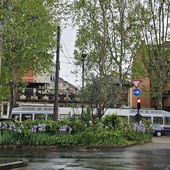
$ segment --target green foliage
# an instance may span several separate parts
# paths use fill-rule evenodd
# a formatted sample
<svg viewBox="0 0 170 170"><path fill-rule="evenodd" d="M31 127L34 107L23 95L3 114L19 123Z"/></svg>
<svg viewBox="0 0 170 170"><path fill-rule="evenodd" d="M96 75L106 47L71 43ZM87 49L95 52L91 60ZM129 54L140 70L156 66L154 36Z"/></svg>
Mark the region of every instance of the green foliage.
<svg viewBox="0 0 170 170"><path fill-rule="evenodd" d="M124 83L130 75L131 68L131 64L134 56L139 46L139 39L136 35L137 29L136 13L134 4L135 0L129 1L126 3L119 1L111 1L107 0L103 1L99 0L86 0L88 1L81 0L73 5L72 11L72 15L73 21L78 25L76 41L75 45L76 47L74 53L77 65L80 65L82 62L82 53L88 53L85 63L86 68L85 71L85 78L87 90L85 91L87 97L86 101L96 106L100 103L106 105L106 109L110 103L112 106L118 103L122 105L122 96L117 94L123 94L123 87ZM113 78L117 79L116 83L114 82ZM96 77L96 81L94 81L94 77ZM115 83L117 86L115 89Z"/></svg>
<svg viewBox="0 0 170 170"><path fill-rule="evenodd" d="M132 133L126 133L124 136L125 139L131 142L135 142L133 143L137 142L141 142L143 139L143 141L147 141L151 139L153 136L153 135L149 133L138 132L134 132Z"/></svg>
<svg viewBox="0 0 170 170"><path fill-rule="evenodd" d="M132 79L137 79L141 77L148 77L148 74L146 69L145 64L141 64L144 62L142 60L148 61L149 58L147 53L146 50L147 52L146 46L142 43L140 48L139 48L137 53L133 61L132 70ZM142 57L143 56L145 57Z"/></svg>
<svg viewBox="0 0 170 170"><path fill-rule="evenodd" d="M84 117L82 121L82 119L77 117L73 119L73 118L66 119L59 121L33 121L15 122L11 122L7 124L4 122L0 124L0 145L55 145L58 147L80 146L95 147L110 146L125 145L133 143L140 142L151 139L152 134L147 133L143 133L140 131L134 131L133 128L122 119L118 118L117 115L112 115L114 116L108 115L101 123L100 121L93 124L94 123L85 124ZM60 127L64 125L68 127L73 127L75 130L75 134L68 131L60 131Z"/></svg>
<svg viewBox="0 0 170 170"><path fill-rule="evenodd" d="M62 120L62 122L58 121L49 120L45 122L46 124L46 133L50 135L56 135L54 134L59 133L59 129L61 125L65 125L65 122L64 124Z"/></svg>
<svg viewBox="0 0 170 170"><path fill-rule="evenodd" d="M7 100L9 94L10 109L14 107L16 100L19 86L24 73L31 70L37 73L49 70L49 69L53 62L53 55L49 53L56 47L55 35L57 27L57 23L55 18L56 16L52 11L52 7L54 11L54 4L55 0L47 1L45 2L41 0L29 0L25 1L19 0L14 1L7 1L1 4L3 11L0 16L4 22L1 26L3 27L2 32L0 32L2 39L0 40L2 43L0 49L0 54L2 59L1 68L1 74L0 81L1 85L0 92L1 96L0 101L5 99Z"/></svg>
<svg viewBox="0 0 170 170"><path fill-rule="evenodd" d="M11 143L11 139L14 139L12 138L13 136L9 133L2 133L1 131L0 138L0 144L3 145L10 145Z"/></svg>
<svg viewBox="0 0 170 170"><path fill-rule="evenodd" d="M106 108L112 107L118 103L119 97L121 95L118 95L120 90L113 77L114 76L106 76L106 75L101 77L96 76L92 76L89 78L87 80L86 86L81 93L81 97L82 97L84 102L89 104L89 107L92 109L97 108L96 113L96 115L92 117L98 118L100 119L103 115L104 114L103 110Z"/></svg>
<svg viewBox="0 0 170 170"><path fill-rule="evenodd" d="M103 117L102 121L105 127L106 127L106 126L110 128L117 127L119 126L121 121L120 117L116 114L110 114L112 115L107 115Z"/></svg>
<svg viewBox="0 0 170 170"><path fill-rule="evenodd" d="M76 115L76 114L68 118L67 123L68 126L74 129L75 133L82 132L88 127L91 126L92 118L91 114L89 113L91 112L85 112L81 115Z"/></svg>
<svg viewBox="0 0 170 170"><path fill-rule="evenodd" d="M88 125L90 121L91 123L92 119L91 110L90 108L87 108L87 112L84 113L80 115L80 119L83 121Z"/></svg>
<svg viewBox="0 0 170 170"><path fill-rule="evenodd" d="M111 131L103 130L103 132L86 131L82 132L79 137L78 140L78 144L81 146L108 146L121 145L126 143L126 141L121 138L116 131L112 130Z"/></svg>
<svg viewBox="0 0 170 170"><path fill-rule="evenodd" d="M149 78L150 82L150 96L154 104L152 107L154 107L157 109L162 109L162 94L164 91L164 87L169 83L170 79L168 75L170 71L169 62L170 57L169 52L169 45L168 36L170 32L168 28L169 26L169 4L165 1L162 2L161 5L156 5L161 2L158 0L153 1L147 1L142 3L138 5L138 9L136 12L138 17L138 21L139 27L138 35L141 41L141 46L138 51L136 55L134 60L132 73L134 78L138 79L143 76ZM162 26L166 31L162 31ZM146 30L147 27L147 32Z"/></svg>

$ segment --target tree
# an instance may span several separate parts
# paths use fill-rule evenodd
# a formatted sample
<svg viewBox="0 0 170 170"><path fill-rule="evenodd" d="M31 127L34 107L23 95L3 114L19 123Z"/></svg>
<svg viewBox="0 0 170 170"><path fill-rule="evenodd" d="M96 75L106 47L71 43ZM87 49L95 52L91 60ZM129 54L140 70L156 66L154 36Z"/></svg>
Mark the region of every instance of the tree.
<svg viewBox="0 0 170 170"><path fill-rule="evenodd" d="M134 12L136 1L130 0L111 1L111 0L81 0L74 2L73 12L74 18L78 26L76 44L75 57L77 64L81 64L81 54L85 52L88 54L86 61L86 80L93 75L98 77L101 81L103 77L110 75L119 79L119 94L116 99L115 102L116 104L118 100L121 105L122 103L122 97L123 82L129 78L130 73L130 69L133 57L139 44L135 32L135 25L133 24Z"/></svg>
<svg viewBox="0 0 170 170"><path fill-rule="evenodd" d="M156 0L154 1L148 0L141 3L138 8L136 22L140 31L140 37L142 44L141 43L141 48L139 52L141 62L140 63L144 66L143 68L146 72L145 76L149 76L151 89L150 94L155 104L155 108L160 109L162 109L162 94L167 83L169 83L170 79L169 75L170 69L169 65L170 61L170 42L166 42L169 40L170 32L169 28L170 22L169 23L170 11L170 2L168 1L162 1ZM140 74L136 72L136 74L138 74L139 75Z"/></svg>
<svg viewBox="0 0 170 170"><path fill-rule="evenodd" d="M93 119L98 118L100 119L104 114L108 107L114 107L115 104L117 104L117 99L119 95L118 89L119 90L118 86L112 77L113 76L106 76L104 77L94 77L88 82L87 83L85 88L82 92L83 99L84 101L82 102L88 103L90 107L92 110L92 115ZM96 113L94 113L94 109L96 109Z"/></svg>
<svg viewBox="0 0 170 170"><path fill-rule="evenodd" d="M52 7L53 9L56 1L50 0L29 0L25 1L21 0L4 0L1 4L1 10L3 7L3 12L1 13L1 17L4 21L4 28L2 32L2 37L3 41L1 54L2 54L1 85L1 95L3 90L6 86L6 92L5 94L9 96L10 110L15 106L17 100L18 86L23 76L27 71L32 70L36 72L41 72L48 69L52 63L53 55L49 53L55 48L56 44L55 39L54 39L57 27L57 23L54 17L54 12L53 14Z"/></svg>

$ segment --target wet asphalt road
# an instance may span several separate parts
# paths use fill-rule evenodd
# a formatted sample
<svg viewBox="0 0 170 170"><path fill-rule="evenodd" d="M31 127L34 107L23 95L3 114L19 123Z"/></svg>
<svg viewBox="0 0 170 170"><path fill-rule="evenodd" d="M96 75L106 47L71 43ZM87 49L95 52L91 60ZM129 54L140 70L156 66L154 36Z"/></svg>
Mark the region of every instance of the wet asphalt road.
<svg viewBox="0 0 170 170"><path fill-rule="evenodd" d="M164 136L162 137L154 137L151 143L142 144L124 148L115 149L91 150L87 150L83 149L78 151L70 150L59 150L61 151L51 150L52 151L46 150L0 150L0 157L6 158L10 157L11 158L25 158L29 159L29 165L19 170L170 170L170 136Z"/></svg>

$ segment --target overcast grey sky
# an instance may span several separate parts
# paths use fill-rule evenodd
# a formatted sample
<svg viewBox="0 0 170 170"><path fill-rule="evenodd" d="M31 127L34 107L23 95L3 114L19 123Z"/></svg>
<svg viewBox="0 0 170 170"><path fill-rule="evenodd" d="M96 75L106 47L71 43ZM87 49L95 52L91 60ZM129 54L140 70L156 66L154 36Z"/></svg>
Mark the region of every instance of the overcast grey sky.
<svg viewBox="0 0 170 170"><path fill-rule="evenodd" d="M70 83L78 87L79 86L81 86L81 68L78 69L80 69L77 74L73 74L72 71L73 73L76 69L76 66L74 64L74 59L73 54L75 42L76 32L76 30L68 26L67 28L61 31L61 38L60 42L62 47L61 46L60 57L60 69L59 76Z"/></svg>

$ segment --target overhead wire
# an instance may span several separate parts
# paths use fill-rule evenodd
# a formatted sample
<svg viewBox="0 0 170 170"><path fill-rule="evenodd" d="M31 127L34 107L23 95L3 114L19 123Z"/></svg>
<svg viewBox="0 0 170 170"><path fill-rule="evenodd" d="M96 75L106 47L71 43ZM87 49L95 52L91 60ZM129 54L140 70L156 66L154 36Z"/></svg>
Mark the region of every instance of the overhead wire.
<svg viewBox="0 0 170 170"><path fill-rule="evenodd" d="M61 51L63 55L63 57L65 57L66 58L68 62L63 62L61 63L70 64L74 69L75 70L76 70L75 66L73 64L74 60L73 62L73 56L72 58L67 47L62 37L61 39L63 46L64 47L66 52L67 52L68 56L66 55L65 54L63 50L61 50ZM68 77L76 77L76 80L78 78L77 74L74 76L67 75L63 75L61 76ZM73 72L78 73L76 71ZM72 70L71 73L73 73Z"/></svg>
<svg viewBox="0 0 170 170"><path fill-rule="evenodd" d="M61 37L62 43L64 46L69 57L66 56L62 50L62 52L64 56L72 66L75 70L76 69L72 62L73 62L74 62L72 57L71 56L69 52L63 39ZM71 63L69 59L69 58L73 60L72 61Z"/></svg>

